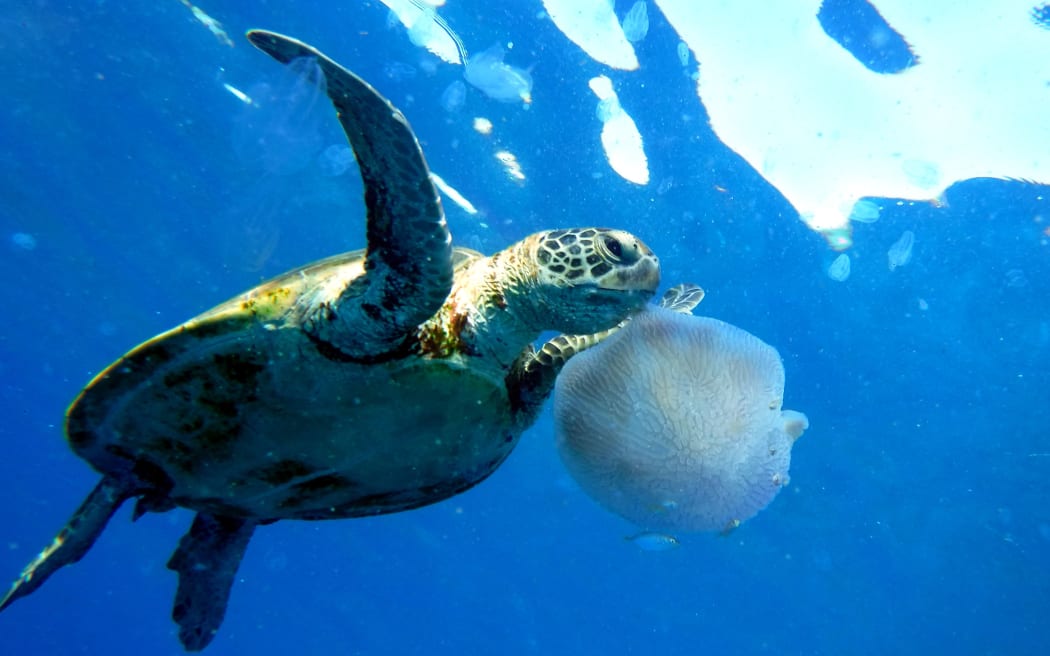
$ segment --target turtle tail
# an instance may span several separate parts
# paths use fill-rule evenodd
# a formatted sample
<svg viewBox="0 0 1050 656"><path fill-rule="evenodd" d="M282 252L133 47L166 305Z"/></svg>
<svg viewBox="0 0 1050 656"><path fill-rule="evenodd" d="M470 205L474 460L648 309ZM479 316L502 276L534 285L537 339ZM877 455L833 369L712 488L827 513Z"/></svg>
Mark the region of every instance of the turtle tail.
<svg viewBox="0 0 1050 656"><path fill-rule="evenodd" d="M134 494L134 489L115 477L106 476L93 490L50 544L27 566L0 602L0 612L16 600L30 594L38 588L54 573L62 567L79 561L92 546L105 527L108 521L125 500Z"/></svg>

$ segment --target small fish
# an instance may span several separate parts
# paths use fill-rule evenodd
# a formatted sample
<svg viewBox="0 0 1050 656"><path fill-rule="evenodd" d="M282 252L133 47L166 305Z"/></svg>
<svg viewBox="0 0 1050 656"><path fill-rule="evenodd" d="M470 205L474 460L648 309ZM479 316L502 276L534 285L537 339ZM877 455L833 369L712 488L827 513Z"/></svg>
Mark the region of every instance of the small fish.
<svg viewBox="0 0 1050 656"><path fill-rule="evenodd" d="M733 531L740 526L741 522L739 519L730 519L720 533L720 537L725 537L729 535Z"/></svg>
<svg viewBox="0 0 1050 656"><path fill-rule="evenodd" d="M643 550L648 551L665 551L673 549L679 546L680 542L674 536L656 532L642 532L634 535L625 537L624 539L633 543Z"/></svg>

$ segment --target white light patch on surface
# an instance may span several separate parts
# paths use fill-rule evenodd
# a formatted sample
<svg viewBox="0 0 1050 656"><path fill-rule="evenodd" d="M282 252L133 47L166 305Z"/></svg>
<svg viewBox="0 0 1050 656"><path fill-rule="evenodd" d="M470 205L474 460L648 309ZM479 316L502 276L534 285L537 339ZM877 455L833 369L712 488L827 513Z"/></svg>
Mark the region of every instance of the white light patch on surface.
<svg viewBox="0 0 1050 656"><path fill-rule="evenodd" d="M452 64L462 64L460 50L450 32L436 21L434 7L445 3L440 3L405 0L381 0L409 32L409 37L413 44L423 47L446 62Z"/></svg>
<svg viewBox="0 0 1050 656"><path fill-rule="evenodd" d="M610 67L625 70L636 70L639 65L633 46L627 39L613 8L613 3L608 0L543 0L544 9L554 24L564 35L581 48L593 59Z"/></svg>
<svg viewBox="0 0 1050 656"><path fill-rule="evenodd" d="M898 74L872 73L823 31L817 19L820 0L765 3L760 13L748 4L726 0L655 0L665 16L700 61L698 91L718 138L739 154L790 201L810 227L824 234L834 248L850 246L849 218L856 202L864 196L935 200L954 182L977 177L1008 177L1050 183L1050 110L1050 37L1030 19L1031 2L1004 0L1000 2L964 3L947 0L874 0L873 4L889 24L905 38L919 57L918 64Z"/></svg>
<svg viewBox="0 0 1050 656"><path fill-rule="evenodd" d="M621 106L610 79L603 75L591 79L588 84L599 100L597 115L602 122L601 141L607 160L615 172L628 181L641 185L649 184L648 162L641 135L634 121Z"/></svg>

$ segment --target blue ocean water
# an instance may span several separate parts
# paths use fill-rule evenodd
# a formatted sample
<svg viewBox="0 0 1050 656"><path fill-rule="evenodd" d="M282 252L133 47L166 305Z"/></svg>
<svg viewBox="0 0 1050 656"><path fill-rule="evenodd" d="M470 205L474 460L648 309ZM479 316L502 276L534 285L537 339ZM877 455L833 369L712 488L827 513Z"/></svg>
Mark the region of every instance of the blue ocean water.
<svg viewBox="0 0 1050 656"><path fill-rule="evenodd" d="M236 45L223 45L182 3L34 2L5 3L0 22L0 69L6 92L0 112L0 294L7 317L0 339L1 574L13 577L47 543L98 478L62 441L62 411L91 376L132 346L277 273L364 242L361 184L353 168L336 177L319 152L344 141L335 120L314 120L308 92L240 36L251 26L280 31L310 42L372 82L408 115L433 168L484 211L481 220L445 203L456 241L489 252L542 228L598 223L634 230L661 256L665 282L696 281L708 291L700 312L741 326L779 348L787 371L786 406L806 411L812 426L794 448L790 484L768 508L727 537L684 535L677 549L650 553L623 539L636 530L583 496L557 459L548 411L491 479L457 498L409 513L364 520L275 524L258 530L238 575L226 621L207 653L470 654L916 653L1037 654L1050 651L1050 403L1050 189L1021 182L976 179L950 188L945 206L885 200L879 222L856 226L850 280L834 283L824 271L834 256L777 192L714 136L675 55L676 36L651 7L649 36L637 46L643 74L611 76L645 137L654 184L642 188L620 180L604 163L588 78L608 71L582 56L540 13L539 2L456 2L441 12L476 49L513 40L508 61L533 70L532 105L496 103L470 87L458 112L441 109L442 94L462 73L415 48L380 3L209 2L201 8L220 20ZM0 615L0 654L179 654L175 626L169 618L176 577L163 566L191 518L184 510L131 521L125 507L85 559ZM251 115L224 86L285 98L303 111ZM916 234L909 264L889 272L885 253L906 229ZM514 152L527 180L511 181L493 153ZM494 122L492 137L471 128L475 115ZM274 135L254 151L249 135Z"/></svg>

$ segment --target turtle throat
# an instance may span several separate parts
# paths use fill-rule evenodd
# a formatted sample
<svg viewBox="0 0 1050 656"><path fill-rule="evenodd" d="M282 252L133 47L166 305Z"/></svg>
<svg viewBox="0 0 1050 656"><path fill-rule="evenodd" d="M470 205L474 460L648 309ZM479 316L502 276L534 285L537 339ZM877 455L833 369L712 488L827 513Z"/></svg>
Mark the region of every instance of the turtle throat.
<svg viewBox="0 0 1050 656"><path fill-rule="evenodd" d="M424 349L434 355L447 357L456 353L479 357L509 369L526 345L536 340L545 325L542 309L534 301L538 285L535 267L529 265L528 253L521 253L520 243L487 258L479 258L458 275L445 305L422 330L421 339Z"/></svg>

